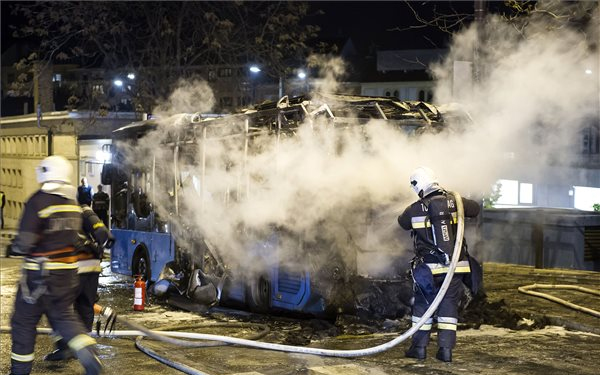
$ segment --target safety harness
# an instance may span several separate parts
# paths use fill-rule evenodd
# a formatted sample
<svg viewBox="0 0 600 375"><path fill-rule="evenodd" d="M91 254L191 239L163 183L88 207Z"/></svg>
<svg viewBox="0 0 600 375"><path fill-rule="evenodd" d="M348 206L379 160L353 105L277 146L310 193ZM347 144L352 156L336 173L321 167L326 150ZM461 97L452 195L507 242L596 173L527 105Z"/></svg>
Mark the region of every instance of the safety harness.
<svg viewBox="0 0 600 375"><path fill-rule="evenodd" d="M49 272L45 265L49 258L41 257L36 258L27 258L24 267L20 281L22 297L25 302L29 304L35 304L40 297L45 294L48 289L44 279L49 275ZM27 270L34 270L35 268L27 266L27 263L37 266L37 270L39 273L40 277L35 280L36 286L34 290L30 291L27 280L28 279Z"/></svg>

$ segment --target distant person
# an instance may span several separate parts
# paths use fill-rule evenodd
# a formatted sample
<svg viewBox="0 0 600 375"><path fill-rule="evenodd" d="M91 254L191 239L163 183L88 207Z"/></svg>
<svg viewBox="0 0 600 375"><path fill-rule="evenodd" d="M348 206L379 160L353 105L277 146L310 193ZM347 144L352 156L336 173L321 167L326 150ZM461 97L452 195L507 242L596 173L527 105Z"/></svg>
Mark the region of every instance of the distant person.
<svg viewBox="0 0 600 375"><path fill-rule="evenodd" d="M103 191L103 185L97 185L98 192L93 195L92 206L93 210L96 214L102 221L108 229L108 212L110 199L108 194Z"/></svg>
<svg viewBox="0 0 600 375"><path fill-rule="evenodd" d="M77 200L80 205L84 205L91 206L92 202L93 191L91 186L89 186L86 178L85 177L81 179L81 185L78 187L77 192Z"/></svg>
<svg viewBox="0 0 600 375"><path fill-rule="evenodd" d="M440 186L432 170L426 167L419 167L411 174L410 183L419 199L406 208L397 221L404 230L411 230L415 249L415 256L412 261L414 278L412 316L413 324L420 320L433 301L448 271L456 240L457 222L457 209L455 196ZM458 321L458 304L464 291L463 278L471 272L465 240L463 244L455 272L446 292L437 309L438 349L436 359L445 362L452 362L452 351L456 343L456 333ZM434 319L430 318L412 337L412 344L405 354L406 357L422 360L426 358L426 351ZM470 199L462 198L465 217L474 217L479 214L480 208L478 203Z"/></svg>
<svg viewBox="0 0 600 375"><path fill-rule="evenodd" d="M4 229L4 221L3 212L5 205L6 201L5 197L5 193L2 191L0 191L0 229Z"/></svg>
<svg viewBox="0 0 600 375"><path fill-rule="evenodd" d="M113 208L113 227L120 228L126 228L127 208L128 193L129 191L128 184L126 181L121 184L120 188L114 197Z"/></svg>

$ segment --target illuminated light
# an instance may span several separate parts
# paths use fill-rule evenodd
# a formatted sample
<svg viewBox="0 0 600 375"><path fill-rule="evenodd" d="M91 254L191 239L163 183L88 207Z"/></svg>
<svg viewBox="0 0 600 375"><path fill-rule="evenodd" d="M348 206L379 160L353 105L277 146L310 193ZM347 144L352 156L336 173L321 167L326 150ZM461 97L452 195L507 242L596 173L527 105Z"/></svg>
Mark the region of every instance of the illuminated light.
<svg viewBox="0 0 600 375"><path fill-rule="evenodd" d="M135 74L133 73L129 73L127 76L128 79L133 80L135 79Z"/></svg>
<svg viewBox="0 0 600 375"><path fill-rule="evenodd" d="M297 78L304 79L306 78L306 73L303 71L299 71L297 75L299 77Z"/></svg>
<svg viewBox="0 0 600 375"><path fill-rule="evenodd" d="M261 72L261 69L257 66L254 65L249 68L250 72L254 73L258 73Z"/></svg>
<svg viewBox="0 0 600 375"><path fill-rule="evenodd" d="M96 154L96 160L103 162L105 162L110 161L111 155L110 153L102 151L97 151Z"/></svg>
<svg viewBox="0 0 600 375"><path fill-rule="evenodd" d="M119 79L115 79L113 82L115 86L120 87L122 87L123 83L123 81Z"/></svg>
<svg viewBox="0 0 600 375"><path fill-rule="evenodd" d="M590 69L586 69L585 72L585 74L591 75L592 74L592 70Z"/></svg>

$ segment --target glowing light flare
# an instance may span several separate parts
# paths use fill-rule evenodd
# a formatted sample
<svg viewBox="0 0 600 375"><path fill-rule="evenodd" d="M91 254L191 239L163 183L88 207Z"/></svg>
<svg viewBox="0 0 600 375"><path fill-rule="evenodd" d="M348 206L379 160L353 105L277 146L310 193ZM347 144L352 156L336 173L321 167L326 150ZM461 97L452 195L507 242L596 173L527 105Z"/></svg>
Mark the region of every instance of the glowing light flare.
<svg viewBox="0 0 600 375"><path fill-rule="evenodd" d="M123 81L120 79L115 79L113 82L114 85L118 87L122 87L123 85Z"/></svg>
<svg viewBox="0 0 600 375"><path fill-rule="evenodd" d="M300 78L301 79L305 79L307 75L306 74L305 72L301 70L302 71L299 71L297 75L299 79Z"/></svg>
<svg viewBox="0 0 600 375"><path fill-rule="evenodd" d="M110 161L111 157L111 154L100 150L96 152L96 160L100 161L101 162L106 162Z"/></svg>
<svg viewBox="0 0 600 375"><path fill-rule="evenodd" d="M133 73L129 73L127 76L128 79L130 80L134 80L135 78L135 74Z"/></svg>
<svg viewBox="0 0 600 375"><path fill-rule="evenodd" d="M585 72L585 74L590 75L593 73L591 69L586 69Z"/></svg>
<svg viewBox="0 0 600 375"><path fill-rule="evenodd" d="M254 73L258 73L261 72L261 69L257 66L254 65L249 68L250 72Z"/></svg>

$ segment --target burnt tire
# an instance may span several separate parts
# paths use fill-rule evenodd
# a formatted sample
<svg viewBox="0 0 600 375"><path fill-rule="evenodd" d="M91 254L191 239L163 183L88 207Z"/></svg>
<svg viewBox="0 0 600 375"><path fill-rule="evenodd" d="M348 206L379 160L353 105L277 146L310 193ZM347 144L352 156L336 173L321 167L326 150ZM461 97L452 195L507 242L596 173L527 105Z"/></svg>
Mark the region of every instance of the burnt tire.
<svg viewBox="0 0 600 375"><path fill-rule="evenodd" d="M137 250L133 258L132 265L132 276L141 275L144 281L150 281L151 271L149 259L147 251L145 249L141 249Z"/></svg>
<svg viewBox="0 0 600 375"><path fill-rule="evenodd" d="M271 307L271 281L269 276L265 273L261 273L249 279L246 288L246 303L250 310L250 311L260 313L265 313L269 311Z"/></svg>

